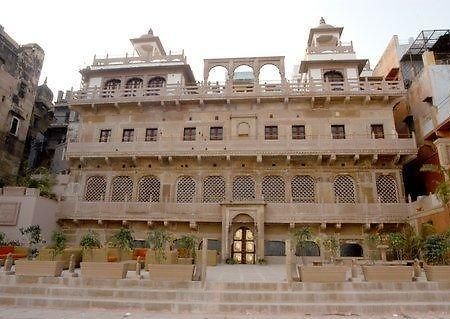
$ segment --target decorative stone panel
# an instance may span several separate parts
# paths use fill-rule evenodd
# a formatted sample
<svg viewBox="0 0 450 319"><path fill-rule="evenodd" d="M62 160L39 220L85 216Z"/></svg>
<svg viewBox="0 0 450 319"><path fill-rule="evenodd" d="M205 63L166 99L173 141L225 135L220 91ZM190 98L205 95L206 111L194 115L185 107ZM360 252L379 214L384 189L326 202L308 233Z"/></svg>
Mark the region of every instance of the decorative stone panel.
<svg viewBox="0 0 450 319"><path fill-rule="evenodd" d="M285 184L283 178L279 176L265 176L262 181L262 191L263 197L266 202L285 202Z"/></svg>
<svg viewBox="0 0 450 319"><path fill-rule="evenodd" d="M203 184L203 202L208 203L222 203L225 199L225 179L221 176L209 176L204 179Z"/></svg>
<svg viewBox="0 0 450 319"><path fill-rule="evenodd" d="M388 175L381 175L377 177L376 181L377 195L381 203L398 203L398 191L397 184L395 180L392 176Z"/></svg>
<svg viewBox="0 0 450 319"><path fill-rule="evenodd" d="M85 200L88 201L103 201L106 193L106 178L103 176L92 176L87 179L86 183L85 194Z"/></svg>
<svg viewBox="0 0 450 319"><path fill-rule="evenodd" d="M132 199L133 187L133 182L130 176L118 176L113 179L112 183L111 192L111 201L114 202L129 201Z"/></svg>
<svg viewBox="0 0 450 319"><path fill-rule="evenodd" d="M161 185L160 181L157 177L153 176L145 176L140 179L138 186L138 201L143 202L159 202L160 200L160 193Z"/></svg>
<svg viewBox="0 0 450 319"><path fill-rule="evenodd" d="M180 203L189 203L194 202L196 191L196 184L195 180L191 177L189 176L185 176L180 178L177 182L176 197L176 201Z"/></svg>
<svg viewBox="0 0 450 319"><path fill-rule="evenodd" d="M315 181L313 177L308 175L299 175L293 177L291 184L292 201L302 203L314 203L316 200L316 185Z"/></svg>

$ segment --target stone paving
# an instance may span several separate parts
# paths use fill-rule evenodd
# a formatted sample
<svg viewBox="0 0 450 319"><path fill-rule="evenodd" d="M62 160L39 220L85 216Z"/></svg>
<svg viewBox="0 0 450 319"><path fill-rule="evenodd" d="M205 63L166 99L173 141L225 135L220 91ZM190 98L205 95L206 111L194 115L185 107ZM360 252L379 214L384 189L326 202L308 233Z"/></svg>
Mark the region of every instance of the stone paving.
<svg viewBox="0 0 450 319"><path fill-rule="evenodd" d="M40 308L36 309L27 309L11 307L0 307L0 319L94 319L185 319L254 319L273 319L275 316L253 315L214 315L178 314L143 312L126 312L114 310L91 310L87 311L71 310L66 310L44 309ZM450 319L450 314L401 314L393 314L376 316L335 314L325 315L288 315L290 316L277 315L276 319L298 319L302 318L307 319Z"/></svg>
<svg viewBox="0 0 450 319"><path fill-rule="evenodd" d="M207 272L206 281L215 282L287 282L285 265L266 265L262 266L258 265L228 265L219 265L215 267L208 267Z"/></svg>

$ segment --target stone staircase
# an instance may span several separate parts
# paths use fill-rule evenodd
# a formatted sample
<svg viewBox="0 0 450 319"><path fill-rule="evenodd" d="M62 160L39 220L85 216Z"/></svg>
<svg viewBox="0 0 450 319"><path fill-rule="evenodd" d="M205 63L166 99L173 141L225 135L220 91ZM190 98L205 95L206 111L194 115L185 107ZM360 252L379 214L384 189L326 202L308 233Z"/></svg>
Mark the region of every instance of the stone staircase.
<svg viewBox="0 0 450 319"><path fill-rule="evenodd" d="M170 312L176 314L234 314L238 315L261 314L339 314L426 313L450 313L450 283L422 282L400 283L342 283L324 284L302 283L250 283L206 282L204 287L198 282L185 282L175 283L133 279L115 280L100 279L28 277L2 275L0 279L0 305L12 307L39 307L73 309L79 308L84 310L97 308L130 311Z"/></svg>

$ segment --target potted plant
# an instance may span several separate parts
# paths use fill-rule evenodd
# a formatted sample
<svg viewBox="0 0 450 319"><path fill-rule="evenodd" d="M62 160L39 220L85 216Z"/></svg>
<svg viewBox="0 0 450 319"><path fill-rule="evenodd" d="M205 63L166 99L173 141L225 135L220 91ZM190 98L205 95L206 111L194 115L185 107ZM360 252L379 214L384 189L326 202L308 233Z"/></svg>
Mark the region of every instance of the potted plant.
<svg viewBox="0 0 450 319"><path fill-rule="evenodd" d="M393 254L399 262L403 260L405 244L406 244L406 240L404 235L400 232L394 232L396 233L392 233L388 234L388 245Z"/></svg>
<svg viewBox="0 0 450 319"><path fill-rule="evenodd" d="M173 263L173 254L170 250L169 245L172 243L173 239L172 235L164 228L157 228L148 232L146 242L146 246L151 250L147 254L148 263L146 260L146 264L149 263ZM177 257L175 255L175 260Z"/></svg>
<svg viewBox="0 0 450 319"><path fill-rule="evenodd" d="M328 235L322 242L322 244L325 250L327 257L327 258L330 263L334 263L335 258L339 255L339 250L340 246L339 241L336 236L332 235Z"/></svg>
<svg viewBox="0 0 450 319"><path fill-rule="evenodd" d="M17 275L50 276L54 277L56 276L60 276L65 266L68 267L69 260L66 262L59 258L66 245L67 239L64 233L57 231L53 232L51 239L53 244L52 249L42 249L39 253L37 260L20 260L16 261L16 266L15 270ZM29 233L31 238L37 239L40 238L40 233L35 226L24 230L23 233Z"/></svg>
<svg viewBox="0 0 450 319"><path fill-rule="evenodd" d="M21 235L26 237L27 238L28 246L28 258L31 259L35 258L38 254L38 245L43 243L40 226L36 224L37 225L32 225L25 227L18 228L21 234Z"/></svg>
<svg viewBox="0 0 450 319"><path fill-rule="evenodd" d="M176 264L177 260L177 251L169 251L169 246L173 239L172 235L164 228L156 228L148 233L146 244L150 248L146 255L146 264L151 280L158 281L191 281L194 273L194 264Z"/></svg>
<svg viewBox="0 0 450 319"><path fill-rule="evenodd" d="M85 234L84 234L80 241L80 247L82 248L83 256L83 262L80 263L81 269L81 277L88 278L101 278L122 279L126 277L127 271L126 264L124 263L108 262L108 257L106 248L101 249L101 243L98 234L94 231L90 230Z"/></svg>
<svg viewBox="0 0 450 319"><path fill-rule="evenodd" d="M307 247L308 243L312 238L312 231L310 227L309 226L305 226L291 231L291 236L295 249L302 251ZM306 256L301 256L303 265L306 265Z"/></svg>
<svg viewBox="0 0 450 319"><path fill-rule="evenodd" d="M197 237L196 237L192 235L184 235L176 241L178 252L178 261L179 263L188 264L192 264L195 258L196 254L196 249L198 241Z"/></svg>
<svg viewBox="0 0 450 319"><path fill-rule="evenodd" d="M132 252L134 245L134 238L131 230L127 228L122 228L116 233L115 233L111 239L112 246L119 249L119 259L120 261L127 260L131 260L132 258L131 252Z"/></svg>
<svg viewBox="0 0 450 319"><path fill-rule="evenodd" d="M82 249L83 261L94 261L94 249L99 248L101 248L101 242L100 242L98 233L92 230L88 230L81 238L79 245Z"/></svg>
<svg viewBox="0 0 450 319"><path fill-rule="evenodd" d="M367 253L366 254L372 264L375 264L375 260L377 259L378 253L378 248L382 242L380 234L376 233L370 233L372 234L367 234L364 238L364 242Z"/></svg>
<svg viewBox="0 0 450 319"><path fill-rule="evenodd" d="M423 257L427 264L424 267L425 273L428 281L450 281L450 265L449 267L450 260L449 256L450 250L450 230L443 234L437 235L432 235L427 237L424 242L423 249Z"/></svg>

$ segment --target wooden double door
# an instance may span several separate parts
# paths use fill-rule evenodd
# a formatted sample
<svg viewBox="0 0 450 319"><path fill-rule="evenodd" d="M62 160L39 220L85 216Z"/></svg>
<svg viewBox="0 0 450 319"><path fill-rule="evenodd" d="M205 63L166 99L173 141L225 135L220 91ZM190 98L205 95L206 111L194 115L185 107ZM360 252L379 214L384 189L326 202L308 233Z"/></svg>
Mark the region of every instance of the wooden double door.
<svg viewBox="0 0 450 319"><path fill-rule="evenodd" d="M255 241L253 232L250 228L246 227L241 227L235 231L233 235L232 254L232 258L241 264L255 264Z"/></svg>

